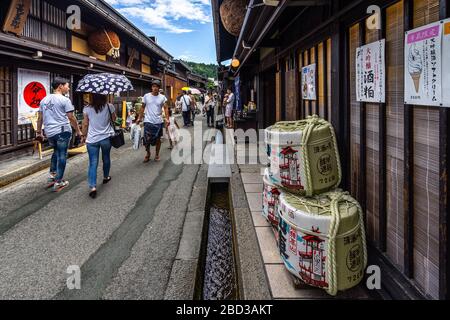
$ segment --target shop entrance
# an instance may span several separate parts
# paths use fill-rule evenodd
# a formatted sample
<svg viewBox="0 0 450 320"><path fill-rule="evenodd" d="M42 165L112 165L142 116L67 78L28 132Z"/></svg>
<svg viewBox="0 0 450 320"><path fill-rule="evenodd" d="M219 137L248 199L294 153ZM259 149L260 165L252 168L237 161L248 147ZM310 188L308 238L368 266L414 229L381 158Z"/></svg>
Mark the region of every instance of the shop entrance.
<svg viewBox="0 0 450 320"><path fill-rule="evenodd" d="M263 122L265 128L272 125L276 122L276 69L277 68L273 67L268 70L262 74L262 85L263 113L264 117Z"/></svg>

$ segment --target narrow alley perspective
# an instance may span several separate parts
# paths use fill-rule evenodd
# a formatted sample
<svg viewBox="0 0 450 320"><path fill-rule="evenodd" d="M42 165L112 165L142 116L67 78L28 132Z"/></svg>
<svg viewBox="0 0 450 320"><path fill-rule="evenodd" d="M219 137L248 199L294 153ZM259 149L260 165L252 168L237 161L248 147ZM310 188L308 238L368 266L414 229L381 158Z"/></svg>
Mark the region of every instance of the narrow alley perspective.
<svg viewBox="0 0 450 320"><path fill-rule="evenodd" d="M128 300L141 300L176 317L214 318L226 315L267 318L314 310L313 301L340 307L344 303L378 303L383 300L450 300L450 181L448 177L450 162L450 0L141 0L2 0L0 4L0 300Z"/></svg>

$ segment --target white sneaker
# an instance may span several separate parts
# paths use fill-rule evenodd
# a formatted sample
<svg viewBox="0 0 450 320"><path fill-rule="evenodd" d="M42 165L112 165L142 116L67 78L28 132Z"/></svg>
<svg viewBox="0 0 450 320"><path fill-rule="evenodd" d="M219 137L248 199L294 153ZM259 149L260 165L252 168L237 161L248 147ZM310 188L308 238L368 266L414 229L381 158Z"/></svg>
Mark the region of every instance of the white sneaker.
<svg viewBox="0 0 450 320"><path fill-rule="evenodd" d="M53 186L53 192L59 192L65 188L69 185L69 182L67 181L62 181L59 183L55 183Z"/></svg>

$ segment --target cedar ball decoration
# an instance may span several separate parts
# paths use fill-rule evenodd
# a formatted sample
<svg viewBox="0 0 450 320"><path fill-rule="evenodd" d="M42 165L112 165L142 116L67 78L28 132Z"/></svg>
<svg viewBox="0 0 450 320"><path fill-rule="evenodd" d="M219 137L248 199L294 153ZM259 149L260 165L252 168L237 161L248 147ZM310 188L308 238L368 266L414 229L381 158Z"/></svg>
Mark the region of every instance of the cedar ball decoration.
<svg viewBox="0 0 450 320"><path fill-rule="evenodd" d="M238 37L242 28L246 12L246 7L249 1L245 0L224 0L220 7L220 12L222 23L224 27L228 32L234 36Z"/></svg>
<svg viewBox="0 0 450 320"><path fill-rule="evenodd" d="M89 35L88 42L91 49L95 52L100 55L109 55L117 59L120 55L120 45L121 45L119 36L115 32L108 30L102 29L96 31Z"/></svg>

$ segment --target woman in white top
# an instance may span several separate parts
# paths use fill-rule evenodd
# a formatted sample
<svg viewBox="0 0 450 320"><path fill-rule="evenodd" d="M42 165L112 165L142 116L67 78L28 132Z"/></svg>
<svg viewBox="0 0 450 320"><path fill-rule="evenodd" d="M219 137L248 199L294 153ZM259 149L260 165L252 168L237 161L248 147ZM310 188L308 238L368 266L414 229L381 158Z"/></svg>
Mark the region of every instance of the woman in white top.
<svg viewBox="0 0 450 320"><path fill-rule="evenodd" d="M107 103L107 95L102 95L94 94L92 103L84 108L84 117L82 129L83 135L83 142L86 142L89 156L89 164L88 179L90 191L89 196L95 199L97 195L97 171L99 160L99 152L102 151L103 172L104 174L103 184L108 183L111 179L110 174L111 162L110 158L111 146L110 137L114 135L114 130L111 123L116 121L115 109L113 105Z"/></svg>

